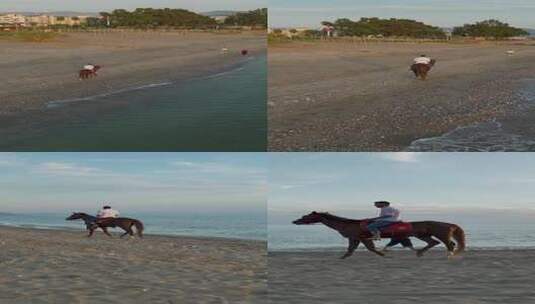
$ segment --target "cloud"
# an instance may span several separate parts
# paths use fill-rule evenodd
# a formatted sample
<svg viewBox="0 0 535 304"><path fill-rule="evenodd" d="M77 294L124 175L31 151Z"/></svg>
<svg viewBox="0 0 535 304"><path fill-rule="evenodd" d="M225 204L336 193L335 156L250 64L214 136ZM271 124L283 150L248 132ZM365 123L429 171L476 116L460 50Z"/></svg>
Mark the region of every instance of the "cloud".
<svg viewBox="0 0 535 304"><path fill-rule="evenodd" d="M378 154L380 157L386 160L397 162L406 163L415 163L420 161L420 156L421 158L422 153L418 152L394 152L392 153L382 153Z"/></svg>
<svg viewBox="0 0 535 304"><path fill-rule="evenodd" d="M16 157L15 153L7 152L2 152L4 153L0 153L0 167L8 167L15 166L21 164L21 161Z"/></svg>
<svg viewBox="0 0 535 304"><path fill-rule="evenodd" d="M183 170L189 170L201 173L224 174L235 174L257 176L266 176L267 170L263 168L252 168L226 164L221 162L200 162L178 161L174 161L170 163L173 167Z"/></svg>
<svg viewBox="0 0 535 304"><path fill-rule="evenodd" d="M91 176L98 176L106 174L106 171L96 168L78 165L73 163L51 162L45 162L38 165L36 169L39 173L46 174L64 176L84 177Z"/></svg>

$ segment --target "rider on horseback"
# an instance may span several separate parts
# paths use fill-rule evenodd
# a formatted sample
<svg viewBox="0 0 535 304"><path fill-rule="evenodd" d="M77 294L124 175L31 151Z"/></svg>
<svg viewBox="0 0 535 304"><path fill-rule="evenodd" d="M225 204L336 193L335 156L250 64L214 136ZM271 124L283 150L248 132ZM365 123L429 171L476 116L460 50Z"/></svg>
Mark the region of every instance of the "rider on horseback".
<svg viewBox="0 0 535 304"><path fill-rule="evenodd" d="M414 58L414 64L423 64L427 65L431 63L431 58L428 57L424 54L423 54L418 57Z"/></svg>
<svg viewBox="0 0 535 304"><path fill-rule="evenodd" d="M388 226L395 222L398 222L400 213L396 208L390 207L390 203L386 201L378 201L374 203L375 207L380 208L379 216L371 219L373 222L366 226L373 236L373 240L381 240L381 235L380 229Z"/></svg>
<svg viewBox="0 0 535 304"><path fill-rule="evenodd" d="M106 205L104 206L103 206L101 210L98 211L97 215L97 219L95 223L96 225L101 224L106 222L111 221L119 216L119 212L113 209L110 206Z"/></svg>
<svg viewBox="0 0 535 304"><path fill-rule="evenodd" d="M86 70L92 71L96 68L95 67L93 64L89 63L85 65L84 64L83 69Z"/></svg>

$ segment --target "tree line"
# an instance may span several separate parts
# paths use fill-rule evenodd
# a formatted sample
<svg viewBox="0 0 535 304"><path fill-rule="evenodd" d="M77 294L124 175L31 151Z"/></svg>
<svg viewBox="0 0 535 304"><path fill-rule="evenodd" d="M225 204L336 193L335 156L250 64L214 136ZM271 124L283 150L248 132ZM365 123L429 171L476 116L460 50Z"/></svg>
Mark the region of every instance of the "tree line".
<svg viewBox="0 0 535 304"><path fill-rule="evenodd" d="M268 16L268 12L267 8L259 9L247 12L241 12L227 18L226 18L224 23L227 25L244 26L251 26L267 28Z"/></svg>
<svg viewBox="0 0 535 304"><path fill-rule="evenodd" d="M477 37L481 37L499 39L518 36L526 36L530 34L522 29L513 27L506 23L501 22L497 20L491 19L471 24L467 24L453 29L453 34L459 36Z"/></svg>
<svg viewBox="0 0 535 304"><path fill-rule="evenodd" d="M121 9L117 9L110 12L100 12L101 18L87 18L87 26L92 27L120 27L143 28L173 27L178 28L215 28L222 25L253 26L262 26L267 27L267 9L262 9L246 12L241 12L228 17L223 24L218 23L215 19L183 9L174 9L166 8L162 9L144 8L138 8L132 11Z"/></svg>
<svg viewBox="0 0 535 304"><path fill-rule="evenodd" d="M414 20L404 19L398 19L362 18L358 21L354 21L345 18L336 20L334 23L324 22L323 25L333 25L339 36L367 36L372 35L376 36L381 35L385 37L403 37L426 38L444 38L446 35L444 31L438 27L431 26Z"/></svg>
<svg viewBox="0 0 535 304"><path fill-rule="evenodd" d="M110 13L106 12L102 12L99 14L103 17L101 20L105 26L116 27L150 28L163 27L176 27L187 28L208 27L213 26L217 23L215 20L209 17L200 15L190 11L182 9L174 9L166 8L162 9L144 8L138 8L133 11L129 11L122 9L118 9L114 10Z"/></svg>
<svg viewBox="0 0 535 304"><path fill-rule="evenodd" d="M481 37L499 39L518 36L526 36L530 34L524 30L513 27L506 23L501 22L497 20L487 20L454 28L451 33L447 33L444 29L413 20L407 19L383 19L375 18L362 18L356 22L346 18L338 19L334 22L324 21L321 23L324 29L329 28L334 28L337 36L361 37L365 36L386 37L403 37L429 39L444 39L450 34L455 36L472 37ZM319 30L308 30L297 34L303 37L310 38L317 38L325 35L325 31ZM290 33L297 33L290 30ZM281 34L275 31L274 34Z"/></svg>

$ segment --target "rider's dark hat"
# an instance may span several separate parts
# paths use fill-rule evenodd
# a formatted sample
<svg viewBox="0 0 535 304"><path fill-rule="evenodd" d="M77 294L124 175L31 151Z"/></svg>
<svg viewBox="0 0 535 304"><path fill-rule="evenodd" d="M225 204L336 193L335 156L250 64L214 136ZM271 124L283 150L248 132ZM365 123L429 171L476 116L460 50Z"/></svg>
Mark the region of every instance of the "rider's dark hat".
<svg viewBox="0 0 535 304"><path fill-rule="evenodd" d="M386 201L377 201L373 203L376 204L384 204L388 206L390 205L390 202Z"/></svg>
<svg viewBox="0 0 535 304"><path fill-rule="evenodd" d="M102 208L104 209L111 209L111 207L107 205Z"/></svg>

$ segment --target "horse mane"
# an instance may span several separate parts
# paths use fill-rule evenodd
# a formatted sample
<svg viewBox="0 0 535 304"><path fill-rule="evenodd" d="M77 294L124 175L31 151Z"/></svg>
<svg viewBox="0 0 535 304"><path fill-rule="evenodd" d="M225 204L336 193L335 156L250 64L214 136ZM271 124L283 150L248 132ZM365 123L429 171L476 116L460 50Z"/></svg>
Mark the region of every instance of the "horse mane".
<svg viewBox="0 0 535 304"><path fill-rule="evenodd" d="M75 212L75 214L79 214L80 216L92 218L96 218L96 216L88 214L84 212Z"/></svg>
<svg viewBox="0 0 535 304"><path fill-rule="evenodd" d="M341 217L334 215L331 214L327 212L317 212L320 214L324 217L331 220L339 221L349 223L359 223L363 220L352 219Z"/></svg>

